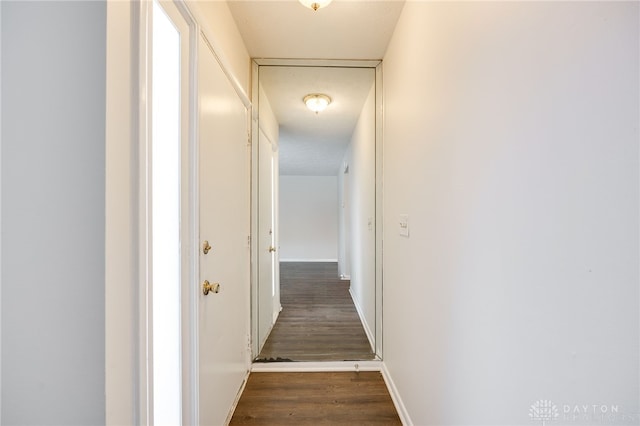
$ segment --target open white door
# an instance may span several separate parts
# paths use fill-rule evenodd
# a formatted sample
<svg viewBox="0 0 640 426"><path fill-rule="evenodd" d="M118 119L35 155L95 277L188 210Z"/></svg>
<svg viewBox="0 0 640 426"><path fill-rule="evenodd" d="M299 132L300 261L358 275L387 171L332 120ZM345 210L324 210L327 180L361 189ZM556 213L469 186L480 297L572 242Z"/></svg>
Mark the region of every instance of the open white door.
<svg viewBox="0 0 640 426"><path fill-rule="evenodd" d="M198 42L198 140L199 230L200 244L199 259L200 289L197 302L198 318L197 344L198 416L197 423L201 425L219 425L224 423L249 367L249 344L250 250L248 238L250 234L250 182L249 151L247 141L247 110L226 76L204 37L200 36ZM203 285L207 282L212 286L206 296L203 291Z"/></svg>

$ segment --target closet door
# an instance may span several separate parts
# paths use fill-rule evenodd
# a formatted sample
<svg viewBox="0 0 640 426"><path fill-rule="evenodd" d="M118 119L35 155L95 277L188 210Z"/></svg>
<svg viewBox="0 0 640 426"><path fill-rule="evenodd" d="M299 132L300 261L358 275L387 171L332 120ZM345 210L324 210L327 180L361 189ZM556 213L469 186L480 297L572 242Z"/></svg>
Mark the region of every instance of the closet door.
<svg viewBox="0 0 640 426"><path fill-rule="evenodd" d="M198 138L199 232L201 247L199 257L200 290L198 298L198 402L199 424L206 425L224 424L237 393L246 375L249 363L249 314L250 250L248 241L250 221L250 187L249 150L247 142L247 110L224 73L205 39L200 37L198 50L199 134Z"/></svg>

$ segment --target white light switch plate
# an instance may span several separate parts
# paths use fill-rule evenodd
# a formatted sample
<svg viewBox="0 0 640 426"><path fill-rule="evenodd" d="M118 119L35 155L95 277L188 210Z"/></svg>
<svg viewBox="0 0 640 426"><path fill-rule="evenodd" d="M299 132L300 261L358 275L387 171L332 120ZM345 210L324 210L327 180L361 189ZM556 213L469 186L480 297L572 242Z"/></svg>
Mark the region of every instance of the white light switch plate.
<svg viewBox="0 0 640 426"><path fill-rule="evenodd" d="M399 234L403 236L409 236L409 215L407 214L401 214L399 217Z"/></svg>

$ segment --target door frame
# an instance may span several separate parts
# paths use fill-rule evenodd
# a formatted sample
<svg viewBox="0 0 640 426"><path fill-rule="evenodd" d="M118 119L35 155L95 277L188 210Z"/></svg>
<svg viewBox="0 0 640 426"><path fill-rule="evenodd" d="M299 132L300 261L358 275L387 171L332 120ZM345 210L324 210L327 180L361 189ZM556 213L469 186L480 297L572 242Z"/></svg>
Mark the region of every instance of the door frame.
<svg viewBox="0 0 640 426"><path fill-rule="evenodd" d="M253 110L251 116L251 141L252 151L251 182L251 354L254 360L258 355L257 350L259 345L258 332L259 328L257 307L259 302L259 280L258 257L259 252L258 219L259 215L258 194L258 187L257 150L260 125L259 120L259 72L260 66L291 66L371 68L375 70L375 223L375 297L376 313L374 334L375 338L375 353L378 360L383 360L383 272L382 268L383 252L383 97L382 60L348 60L312 59L252 58L252 92ZM279 241L277 233L275 241Z"/></svg>
<svg viewBox="0 0 640 426"><path fill-rule="evenodd" d="M153 424L153 361L151 259L151 197L150 193L151 177L151 106L152 17L153 0L139 2L135 12L138 23L138 61L137 65L138 91L137 99L138 137L137 167L138 171L137 206L138 233L137 238L138 268L137 315L138 324L137 335L137 348L138 379L136 396L138 401L137 407L137 419L140 424ZM198 203L197 164L197 38L199 27L184 0L161 1L175 6L189 28L188 73L189 84L187 140L181 143L180 221L181 249L181 343L182 419L185 424L196 424L198 399L197 388L197 286L192 285L198 280L197 207Z"/></svg>
<svg viewBox="0 0 640 426"><path fill-rule="evenodd" d="M148 62L149 0L126 3L109 0L107 4L107 117L106 188L105 222L107 230L111 230L106 242L105 311L106 415L107 423L120 424L150 424L149 375L150 365L147 361L149 340L147 331L149 312L147 302L146 272L148 255L146 233L147 225L146 162L148 114ZM225 45L211 28L206 13L196 4L190 4L188 0L172 0L191 23L191 36L197 40L200 33L206 38L223 70L244 105L251 110L251 102L222 49ZM197 328L182 334L192 339L185 345L192 355L183 355L183 379L191 380L183 387L183 421L188 424L197 424L198 378L195 335ZM192 56L190 74L193 94L197 94L196 80L197 56ZM197 207L197 186L191 190L193 205ZM189 245L196 254L199 250L197 239ZM197 140L197 125L193 124L192 143ZM191 118L192 123L198 123L194 108ZM197 263L192 263L193 274L197 273ZM191 311L191 318L197 318L197 311ZM193 168L191 176L197 176L197 169ZM192 223L195 228L197 224L195 215ZM192 234L197 236L196 227ZM194 97L192 107L196 106Z"/></svg>

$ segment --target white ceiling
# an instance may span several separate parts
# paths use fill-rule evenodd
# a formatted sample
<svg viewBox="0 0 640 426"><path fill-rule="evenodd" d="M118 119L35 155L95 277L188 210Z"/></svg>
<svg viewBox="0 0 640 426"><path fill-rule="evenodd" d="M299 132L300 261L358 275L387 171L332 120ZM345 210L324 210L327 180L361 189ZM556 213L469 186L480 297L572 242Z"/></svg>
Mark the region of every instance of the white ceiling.
<svg viewBox="0 0 640 426"><path fill-rule="evenodd" d="M280 125L280 174L297 175L335 175L340 167L345 150L374 79L374 69L281 67L261 66L260 80ZM364 0L335 0L328 6L315 12L303 6L296 0L277 1L265 0L229 0L228 4L251 57L256 58L357 60L382 59L405 0L378 1ZM326 93L334 101L325 111L317 115L305 109L302 99L308 93Z"/></svg>
<svg viewBox="0 0 640 426"><path fill-rule="evenodd" d="M251 57L256 58L354 59L382 59L400 13L404 4L404 0L379 1L363 0L335 0L325 8L314 11L301 5L297 0L276 1L266 0L229 0L228 4Z"/></svg>
<svg viewBox="0 0 640 426"><path fill-rule="evenodd" d="M284 175L336 175L363 105L375 81L375 68L282 67L278 66L261 66L259 77L280 126L279 150L280 154L280 172ZM325 93L333 100L324 112L316 114L307 109L302 98L309 93Z"/></svg>

